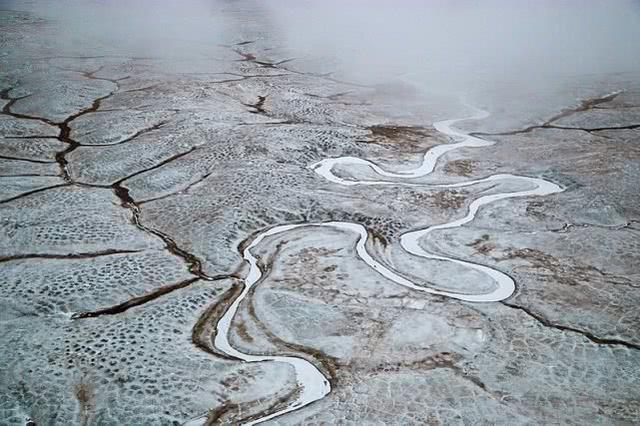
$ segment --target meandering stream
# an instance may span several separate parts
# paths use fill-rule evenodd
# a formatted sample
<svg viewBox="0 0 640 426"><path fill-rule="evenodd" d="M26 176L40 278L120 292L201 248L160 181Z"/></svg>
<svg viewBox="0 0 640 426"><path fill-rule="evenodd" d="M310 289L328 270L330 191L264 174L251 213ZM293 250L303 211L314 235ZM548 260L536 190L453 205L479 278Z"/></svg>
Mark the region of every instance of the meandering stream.
<svg viewBox="0 0 640 426"><path fill-rule="evenodd" d="M421 165L414 169L394 172L388 171L369 161L354 157L342 157L323 160L310 166L317 174L334 183L347 186L360 185L412 185L439 188L458 188L487 182L518 181L528 183L531 189L485 195L472 201L465 216L449 222L405 233L400 238L402 248L411 255L424 258L450 262L479 271L491 277L495 282L495 288L486 294L469 294L445 291L418 285L377 261L367 252L366 243L369 236L367 229L363 225L347 222L334 222L291 224L273 227L258 235L243 251L243 257L250 267L243 290L218 322L214 342L215 347L221 352L247 362L272 361L287 363L294 368L300 392L294 402L282 409L248 423L252 425L272 419L310 404L325 397L331 390L329 381L316 366L302 357L286 356L256 355L244 353L234 348L229 341L229 332L237 310L252 288L262 278L262 272L251 250L259 245L265 238L303 227L331 227L356 233L358 237L356 248L358 256L373 269L393 282L413 290L445 296L471 302L491 302L503 300L511 295L515 288L515 283L509 276L495 269L482 265L431 253L422 248L419 243L422 238L437 230L459 227L473 220L481 206L500 200L518 197L550 195L564 190L559 186L544 179L507 174L497 174L485 178L458 183L432 185L398 181L423 177L433 172L439 158L447 152L464 147L482 147L494 144L494 142L472 136L453 128L459 121L483 119L489 115L484 111L478 111L475 115L466 118L442 121L433 124L437 130L455 140L456 142L433 147L426 152ZM382 179L357 181L341 178L332 172L336 165L367 165Z"/></svg>

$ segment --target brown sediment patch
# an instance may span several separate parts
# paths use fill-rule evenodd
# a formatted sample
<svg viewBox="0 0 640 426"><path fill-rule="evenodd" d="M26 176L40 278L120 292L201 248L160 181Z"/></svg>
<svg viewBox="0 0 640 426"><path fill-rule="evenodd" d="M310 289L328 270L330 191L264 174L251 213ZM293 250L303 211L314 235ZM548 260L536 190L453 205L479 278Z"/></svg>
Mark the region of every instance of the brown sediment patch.
<svg viewBox="0 0 640 426"><path fill-rule="evenodd" d="M396 373L408 369L412 371L423 371L439 369L446 369L452 371L457 376L468 381L480 389L494 399L499 399L504 395L500 392L492 391L476 376L457 365L458 362L463 359L461 354L449 352L439 352L426 358L411 362L383 363L376 365L368 371L372 373Z"/></svg>
<svg viewBox="0 0 640 426"><path fill-rule="evenodd" d="M236 333L245 341L250 343L254 341L253 337L248 333L247 327L244 321L243 320L239 320L236 324Z"/></svg>
<svg viewBox="0 0 640 426"><path fill-rule="evenodd" d="M456 353L444 352L440 352L426 358L420 360L409 362L385 363L378 364L370 368L370 371L374 373L381 372L397 372L404 368L407 368L421 370L429 370L439 368L452 368L455 363L462 359L462 356Z"/></svg>
<svg viewBox="0 0 640 426"><path fill-rule="evenodd" d="M428 142L434 139L435 131L432 129L420 127L385 125L375 125L367 128L371 133L370 139L366 142L384 145L393 145L401 148L406 151L413 152L422 152L433 144Z"/></svg>
<svg viewBox="0 0 640 426"><path fill-rule="evenodd" d="M483 234L482 237L476 240L471 243L467 244L467 246L475 248L475 253L480 254L487 255L497 248L494 243L489 242L490 236L487 234Z"/></svg>
<svg viewBox="0 0 640 426"><path fill-rule="evenodd" d="M445 209L460 209L464 204L465 196L460 193L456 191L441 191L436 193L431 197L434 205L440 208Z"/></svg>
<svg viewBox="0 0 640 426"><path fill-rule="evenodd" d="M532 267L536 274L545 275L550 275L556 282L571 286L575 286L584 281L596 270L591 266L570 264L559 259L553 256L536 249L526 248L512 250L498 261L517 259L522 259L528 262Z"/></svg>
<svg viewBox="0 0 640 426"><path fill-rule="evenodd" d="M527 215L533 217L543 220L549 216L545 212L549 210L547 209L544 201L531 201L527 203L526 211Z"/></svg>
<svg viewBox="0 0 640 426"><path fill-rule="evenodd" d="M375 125L368 127L374 137L384 137L392 140L396 139L400 139L404 137L408 134L425 134L425 128L405 126L381 125Z"/></svg>
<svg viewBox="0 0 640 426"><path fill-rule="evenodd" d="M80 424L85 425L89 423L90 416L94 406L94 398L93 391L90 385L83 378L80 382L75 385L74 394L79 404L80 418Z"/></svg>
<svg viewBox="0 0 640 426"><path fill-rule="evenodd" d="M388 239L384 236L385 235L377 230L370 228L367 229L370 239L373 241L378 241L383 247L387 247L389 243Z"/></svg>
<svg viewBox="0 0 640 426"><path fill-rule="evenodd" d="M215 409L209 411L205 424L205 426L228 424L243 424L250 421L262 418L270 414L281 410L285 408L291 400L296 398L300 392L300 388L297 387L277 398L275 402L266 408L257 413L246 416L247 409L258 405L263 401L254 401L250 403L240 405L235 403L227 402Z"/></svg>
<svg viewBox="0 0 640 426"><path fill-rule="evenodd" d="M453 160L446 163L444 170L447 174L451 175L468 177L471 176L479 161L471 160Z"/></svg>
<svg viewBox="0 0 640 426"><path fill-rule="evenodd" d="M240 406L237 404L226 402L219 407L215 409L211 409L207 415L205 423L204 422L205 426L217 425L218 424L223 424L222 418L228 414L234 411L239 411Z"/></svg>
<svg viewBox="0 0 640 426"><path fill-rule="evenodd" d="M585 264L570 258L557 258L540 250L528 248L512 250L505 256L496 260L501 261L515 259L517 258L525 260L531 265L532 272L539 275L550 276L556 283L572 286L593 282L595 280L603 280L606 276L606 283L613 285L628 285L635 288L634 283L628 279L624 277L607 273L591 265Z"/></svg>

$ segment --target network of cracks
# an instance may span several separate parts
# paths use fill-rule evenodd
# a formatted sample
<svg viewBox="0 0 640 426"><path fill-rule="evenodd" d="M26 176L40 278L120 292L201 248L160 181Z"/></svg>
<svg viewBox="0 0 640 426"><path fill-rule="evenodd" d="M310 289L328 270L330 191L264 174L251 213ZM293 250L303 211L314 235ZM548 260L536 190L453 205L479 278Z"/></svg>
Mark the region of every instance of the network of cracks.
<svg viewBox="0 0 640 426"><path fill-rule="evenodd" d="M96 229L106 234L99 241L117 241L119 249L95 244L99 251L50 252L24 250L30 244L19 241L25 225L17 221L7 224L20 247L0 258L0 263L13 266L7 281L9 295L41 291L40 310L63 317L70 336L74 327L84 327L89 340L57 342L50 352L48 363L72 370L79 362L102 369L105 388L115 381L128 390L128 398L170 392L176 399L167 404L160 420L198 424L234 421L250 424L282 419L284 422L358 420L356 414L363 407L384 406L368 409L382 420L394 415L386 405L409 384L425 391L406 414L406 423L426 420L420 417L422 399L445 390L438 388L444 381L452 388L446 393L461 393L490 401L479 405L477 414L500 417L508 414L522 421L532 414L511 401L510 390L496 390L501 377L485 377L464 358L487 340L478 318L496 322L529 321L520 336L499 326L492 329L491 338L506 345L504 351L518 354L503 360L504 368L516 375L518 362L527 357L520 351L546 336L549 328L557 340L552 344L572 352L579 346L581 358L590 359L602 349L613 353L614 364L606 359L592 363L584 371L585 376L631 372L638 364L639 339L602 334L578 323L566 324L510 299L518 289L517 279L500 268L500 258L491 257L500 243L483 234L467 247L486 255L487 264L464 258L430 235L492 218L480 217L485 208L495 203L502 207L511 198L535 199L562 193L576 183L498 171L478 178L467 178L473 168L461 158L457 160L459 179L453 183L429 179L444 155L455 150L494 148L493 138L527 135L538 131L576 132L616 139L612 132L635 132L638 123L582 127L563 124L576 114L605 109L625 95L616 92L583 101L541 124L505 133L469 133L458 128L465 120L483 120L484 112L433 124L434 130L387 125L357 130L366 137L382 132L388 142L398 134L429 140L423 154L412 154L412 164L404 166L400 157L391 166L358 156L372 151L353 149L353 156L299 156L313 182L349 198L349 191L372 187L372 191L418 191L447 195L432 202L446 210L467 212L440 224L407 230L390 230L357 215L288 214L293 218L249 230L237 245L236 268L210 275L209 263L182 237L147 223L144 206L182 197L220 175L212 168L175 190L148 194L139 200L127 184L146 174L164 171L203 149L201 145L186 146L181 151L107 183L74 174L72 154L83 147L128 146L171 125L171 118L160 118L125 138L105 144L83 144L74 135L74 123L109 110L103 105L124 92L143 97L158 84L121 91L121 84L131 77L103 78L104 67L89 71L64 70L113 87L107 94L93 98L88 106L58 120L23 112L15 107L36 95L29 93L18 96L20 87L3 89L2 115L9 120L32 123L45 134L7 135L5 141L49 144L57 147L52 160L3 155L5 161L56 166L58 173L47 177L52 184L9 195L0 202L6 208L41 210L32 220L57 214L55 210L63 206L66 220L97 216ZM430 352L430 345L416 358L402 352L407 329L374 336L377 324L433 323L416 334L427 340L456 328L450 349ZM368 299L339 315L314 306L309 297L317 293L304 284L305 274L322 283L359 288L353 299ZM72 391L77 406L74 414L82 422L109 422L118 416L102 412L103 418L95 418L96 395L103 389L92 383L91 374L79 376ZM75 310L73 300L82 300L83 284L140 281L127 299L109 294L90 309ZM389 350L363 374L357 357L350 358L340 351L343 336L353 336L355 329L372 334L360 352L362 358L379 350L371 342L399 349ZM238 102L266 121L246 125L285 127L310 125L297 117L280 116L269 110L268 95L259 95L256 102ZM470 292L423 279L417 271L425 264L485 285ZM170 352L180 351L187 338L200 351L183 362L198 373L199 383L181 383L167 364L174 361ZM193 414L187 396L211 390L206 377L225 375L217 390L217 408ZM638 232L635 218L614 225L568 222L547 231L562 235L576 229L602 229L604 232ZM513 250L505 258L517 258L543 269L546 267L556 279L563 271L552 263L557 260L537 249ZM57 401L45 384L22 383L18 399L49 408ZM230 47L254 67L291 74L286 61L263 62L247 49L251 42L242 42ZM636 289L632 280L583 267L576 288L599 274L600 279ZM301 319L317 316L317 323L282 326L279 333L264 324L267 317L276 324L283 323L283 311L295 318L297 310L308 310ZM344 335L323 336L323 350L313 345L326 320L354 325ZM594 405L603 414L632 418L639 410L633 395L626 408L613 404ZM150 360L141 351L107 354L106 344L143 349L146 342L155 352ZM76 290L59 290L48 284L54 275L81 282ZM41 261L60 261L62 270L40 278L35 270ZM464 415L463 407L433 407L433 419ZM130 373L123 374L121 365L143 361L142 385ZM279 75L241 75L214 83L222 85ZM125 214L133 228L114 234L110 228ZM25 365L24 377L36 378L46 366ZM38 173L26 171L3 176L12 179L44 178ZM605 385L606 390L633 382L633 373ZM329 299L329 304L345 303L344 287ZM550 354L524 350L543 365ZM83 234L96 230L77 228L78 236L59 236L83 242ZM552 396L545 402L554 407L571 403ZM113 402L122 397L122 390L104 391ZM409 379L415 367L431 374ZM16 319L35 315L15 307ZM313 408L326 401L335 404L331 410ZM367 385L358 378L380 371ZM324 102L341 98L341 93L320 97ZM34 340L43 319L34 320ZM172 336L149 342L149 335ZM97 323L94 319L114 317L109 323ZM584 395L577 391L571 402L581 401ZM237 398L226 398L229 389L238 392ZM560 393L574 386L557 384ZM175 213L156 209L153 216ZM30 288L28 282L41 282L41 288ZM573 362L570 356L557 362L567 365ZM123 321L118 317L131 312L137 312ZM566 366L566 375L580 374ZM264 313L265 306L276 309L275 313ZM123 327L134 331L130 335L122 332Z"/></svg>

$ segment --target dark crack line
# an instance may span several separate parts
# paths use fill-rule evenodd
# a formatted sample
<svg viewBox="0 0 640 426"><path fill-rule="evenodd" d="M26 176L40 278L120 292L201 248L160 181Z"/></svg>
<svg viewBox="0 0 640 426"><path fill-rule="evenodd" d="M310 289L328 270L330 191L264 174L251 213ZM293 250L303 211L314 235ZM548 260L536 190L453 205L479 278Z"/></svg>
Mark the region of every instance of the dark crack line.
<svg viewBox="0 0 640 426"><path fill-rule="evenodd" d="M133 135L123 140L114 143L104 144L79 144L79 146L90 148L96 148L114 146L124 144L130 142L143 135L154 131L160 129L170 122L167 120L163 120L151 126L141 130L137 132Z"/></svg>
<svg viewBox="0 0 640 426"><path fill-rule="evenodd" d="M144 226L140 221L141 210L138 203L131 197L127 188L121 185L124 181L146 172L156 169L176 159L193 152L198 147L193 147L189 151L178 154L152 167L137 172L118 181L110 186L121 201L122 207L129 209L132 213L131 219L135 226L147 233L155 235L164 241L167 249L173 254L182 258L189 267L189 271L196 277L173 284L164 286L144 295L135 297L119 304L94 311L77 313L72 316L73 319L89 318L105 315L114 315L124 312L133 307L147 303L173 291L187 287L202 279L210 281L233 278L233 275L227 275L207 276L202 270L202 263L196 256L180 248L171 237L157 230ZM52 124L60 127L60 135L58 139L70 145L68 148L56 155L56 159L61 166L65 180L72 182L66 168L67 164L66 155L81 145L70 137L70 123L77 118L85 114L97 111L101 102L116 93L117 89L109 94L94 101L91 107L83 110L69 117L61 123L52 123L44 118L8 114L18 118L25 118L43 121L48 124ZM544 318L523 307L502 302L505 306L523 311L545 326L580 334L597 344L616 345L622 345L629 348L640 349L639 345L615 339L601 339L588 332L565 326L553 324ZM617 94L583 103L580 108L567 112L562 113L550 120L542 126L532 126L531 130L538 127L555 128L550 123L570 114L587 109L599 103L607 102L614 98ZM274 63L258 61L254 55L237 52L247 60L263 67L278 68L282 64L293 60L289 59ZM266 113L262 107L266 97L260 96L257 104L246 105L257 110L254 112ZM3 109L3 113L10 108L13 103L20 99L10 99ZM194 339L194 344L208 353L210 348L205 345L198 345ZM300 352L302 346L286 343L290 347ZM88 78L93 78L99 70L91 73L82 73ZM3 99L8 99L9 90L3 92ZM592 131L611 130L611 127L601 129L589 129ZM487 392L482 383L473 382ZM229 80L238 81L252 77L243 77L239 80ZM231 300L235 292L231 291ZM224 307L224 299L220 302ZM461 370L459 373L467 377ZM632 128L640 127L635 124ZM41 191L37 190L32 193Z"/></svg>
<svg viewBox="0 0 640 426"><path fill-rule="evenodd" d="M69 70L68 71L76 72L91 80L107 81L115 85L114 89L106 95L93 100L91 106L83 109L69 116L63 121L59 123L51 123L59 128L58 140L68 145L66 149L60 151L55 154L55 158L59 165L63 179L68 182L74 182L68 171L68 163L66 156L82 145L77 141L71 138L71 131L70 124L78 118L87 114L96 112L100 109L101 102L115 95L119 90L119 82L128 78L128 76L118 79L113 79L98 77L95 75L105 67L104 65L94 71L88 72Z"/></svg>
<svg viewBox="0 0 640 426"><path fill-rule="evenodd" d="M43 135L34 135L30 136L5 136L2 138L12 140L33 139L58 139L58 136L54 136L48 135L47 136Z"/></svg>
<svg viewBox="0 0 640 426"><path fill-rule="evenodd" d="M629 130L640 128L640 124L636 124L625 126L616 126L592 128L561 126L550 124L544 124L531 126L523 129L505 132L494 133L476 132L469 133L470 135L479 137L488 136L507 136L530 133L535 130L546 129L565 130L580 131L592 134L596 132L606 131ZM597 135L595 136L606 137L601 135Z"/></svg>
<svg viewBox="0 0 640 426"><path fill-rule="evenodd" d="M292 69L284 67L279 67L277 68L294 74L321 79L322 80L328 81L339 84L354 87L368 89L374 88L374 86L345 81L332 77L333 72L323 73L316 73L299 71Z"/></svg>
<svg viewBox="0 0 640 426"><path fill-rule="evenodd" d="M158 83L135 89L130 89L119 92L122 93L128 93L143 92L148 90L153 89L160 86L161 84L162 83Z"/></svg>
<svg viewBox="0 0 640 426"><path fill-rule="evenodd" d="M68 145L66 149L56 153L55 157L60 167L62 174L64 180L68 182L74 182L68 171L68 161L66 160L66 156L82 145L73 139L71 137L70 123L76 119L84 115L95 112L98 110L102 101L107 99L117 93L118 89L117 82L116 87L113 91L106 95L98 98L93 101L91 106L80 111L68 117L61 123L56 124L60 128L60 133L58 139Z"/></svg>
<svg viewBox="0 0 640 426"><path fill-rule="evenodd" d="M135 56L115 55L102 55L98 56L55 56L41 57L38 59L45 61L49 61L57 59L74 59L81 60L104 59L110 59L108 58L117 59L140 60L152 60L157 58L151 57L139 57Z"/></svg>
<svg viewBox="0 0 640 426"><path fill-rule="evenodd" d="M277 62L268 62L256 60L254 61L253 62L263 67L268 68L272 68L285 69L279 66L293 61L297 58L286 58L288 59L281 60Z"/></svg>
<svg viewBox="0 0 640 426"><path fill-rule="evenodd" d="M618 339L602 338L596 336L588 331L568 326L553 323L541 315L534 312L528 308L518 305L510 303L505 301L501 301L502 304L510 308L520 310L539 323L548 328L553 328L565 332L570 332L578 334L599 345L617 345L626 347L630 349L640 350L640 345L622 340Z"/></svg>
<svg viewBox="0 0 640 426"><path fill-rule="evenodd" d="M59 177L59 175L36 174L35 174L11 174L7 175L0 175L0 178L7 178L26 177Z"/></svg>
<svg viewBox="0 0 640 426"><path fill-rule="evenodd" d="M319 95L311 93L306 93L308 92L302 93L305 95L313 98L330 100L332 101L336 101L341 97L345 96L353 92L349 91L344 91L346 92L341 92L330 95Z"/></svg>
<svg viewBox="0 0 640 426"><path fill-rule="evenodd" d="M327 105L333 105L356 106L369 106L373 104L365 101L355 102L340 101L339 98L352 93L349 91L345 92L342 92L331 95L326 95L326 96L309 93L303 93L303 95L313 98L327 100ZM356 143L366 143L363 141L356 141ZM365 142L370 143L372 142Z"/></svg>
<svg viewBox="0 0 640 426"><path fill-rule="evenodd" d="M140 205L151 202L162 200L171 197L179 195L188 193L193 187L201 183L210 177L214 173L211 171L201 176L201 177L184 188L165 195L145 200L138 202L138 205Z"/></svg>
<svg viewBox="0 0 640 426"><path fill-rule="evenodd" d="M287 76L291 75L291 73L281 74L246 74L231 72L225 72L223 73L215 73L218 75L229 75L242 78L242 79L259 78L265 78L278 77ZM221 82L223 81L213 81L210 83L214 83ZM230 80L233 81L241 81L239 80Z"/></svg>
<svg viewBox="0 0 640 426"><path fill-rule="evenodd" d="M622 109L631 109L640 108L640 105L616 105L612 107L610 107L594 106L593 109L597 109L606 111L610 111Z"/></svg>
<svg viewBox="0 0 640 426"><path fill-rule="evenodd" d="M263 106L268 96L263 96L259 95L257 103L251 104L245 103L231 95L220 91L215 92L219 94L239 103L244 106L251 108L253 109L247 112L254 114L260 114L266 117L276 120L280 120L281 121L248 123L244 122L234 123L238 126L274 125L290 125L301 124L318 125L318 123L310 121L301 120L293 118L280 117L267 111Z"/></svg>
<svg viewBox="0 0 640 426"><path fill-rule="evenodd" d="M635 230L632 226L639 221L631 220L623 224L615 225L604 225L588 223L565 223L561 228L548 230L551 232L561 233L565 233L569 232L573 228L597 228L616 231L629 229L630 230Z"/></svg>
<svg viewBox="0 0 640 426"><path fill-rule="evenodd" d="M266 78L271 78L287 76L291 74L283 74L261 75L260 74L254 75L247 75L228 73L224 74L234 75L240 78L211 81L207 82L210 84L219 84L239 82L251 79Z"/></svg>
<svg viewBox="0 0 640 426"><path fill-rule="evenodd" d="M233 44L233 46L241 46L255 43L257 41L255 40L252 40L248 41L244 41Z"/></svg>
<svg viewBox="0 0 640 426"><path fill-rule="evenodd" d="M111 188L120 200L122 207L129 209L132 213L131 222L139 229L160 238L165 244L166 249L171 253L181 258L188 266L188 271L200 279L211 281L218 278L208 276L203 270L202 261L194 255L180 248L172 238L165 234L155 229L147 227L142 224L140 219L141 213L140 208L130 195L128 188L121 186L123 182L129 179L149 171L154 170L165 165L194 151L198 147L192 147L190 150L173 156L151 167L136 172L119 180L111 185L107 186L84 184L80 182L73 182L77 185L98 188ZM60 157L64 162L64 169L66 174L66 160L64 156L80 145L68 136L70 131L69 125L73 120L87 113L96 111L99 107L101 101L117 93L117 89L107 95L97 99L93 103L91 107L81 111L69 117L60 125L61 131L61 140L65 139L71 144L70 148L60 153Z"/></svg>
<svg viewBox="0 0 640 426"><path fill-rule="evenodd" d="M165 244L165 248L172 254L182 259L188 267L189 272L197 277L206 281L212 281L218 278L209 276L204 272L202 262L197 256L179 247L175 240L166 234L156 229L148 227L142 224L141 219L141 210L139 206L129 194L129 189L123 186L119 183L114 183L112 188L117 197L121 200L121 206L130 210L132 214L131 219L132 223L139 229L148 234L154 235L162 240Z"/></svg>
<svg viewBox="0 0 640 426"><path fill-rule="evenodd" d="M472 132L468 134L471 136L479 137L490 136L510 136L520 134L526 134L538 129L545 128L545 125L533 125L523 129L510 131L500 132Z"/></svg>
<svg viewBox="0 0 640 426"><path fill-rule="evenodd" d="M275 62L270 62L258 60L255 54L242 52L240 49L235 49L235 47L232 51L244 58L237 61L242 62L250 62L264 68L281 69L280 65L293 61L296 58L289 58Z"/></svg>
<svg viewBox="0 0 640 426"><path fill-rule="evenodd" d="M141 253L143 250L127 250L109 249L104 251L85 253L53 254L49 253L33 253L18 255L0 257L0 263L19 260L30 259L53 259L62 260L85 259L91 259L106 256Z"/></svg>
<svg viewBox="0 0 640 426"><path fill-rule="evenodd" d="M200 147L199 146L195 146L188 150L170 157L148 168L137 171L129 175L124 177L113 183L108 185L85 183L86 182L75 181L71 184L83 187L105 189L112 189L124 205L134 205L139 211L139 205L142 204L133 200L129 193L129 189L122 185L125 181L150 171L155 170L167 164L191 153ZM204 176L208 177L210 173Z"/></svg>
<svg viewBox="0 0 640 426"><path fill-rule="evenodd" d="M229 44L219 44L220 47L229 48L233 48L237 46L242 46L252 44L256 42L258 40L249 40L247 41L242 41L237 43Z"/></svg>
<svg viewBox="0 0 640 426"><path fill-rule="evenodd" d="M29 97L32 95L26 95L21 97L13 98L9 96L10 91L13 90L13 86L9 88L5 89L0 92L0 99L8 101L3 107L1 113L8 116L19 119L23 119L30 120L39 121L48 125L57 126L57 124L51 120L41 117L33 116L25 114L18 113L11 111L12 106L18 101Z"/></svg>
<svg viewBox="0 0 640 426"><path fill-rule="evenodd" d="M242 104L248 107L252 108L254 109L249 111L249 112L259 114L268 115L266 110L264 108L264 104L267 98L267 96L263 96L259 95L258 97L258 101L256 103L252 104Z"/></svg>
<svg viewBox="0 0 640 426"><path fill-rule="evenodd" d="M600 104L609 102L616 98L622 92L619 92L597 98L583 100L578 107L565 110L553 116L545 122L543 124L530 126L523 129L503 132L475 132L469 133L469 135L478 137L487 136L508 136L529 133L538 129L551 129L574 130L590 132L595 130L583 128L562 127L551 124L570 115L571 115L591 109Z"/></svg>
<svg viewBox="0 0 640 426"><path fill-rule="evenodd" d="M112 91L106 95L93 100L91 106L83 109L69 116L63 122L57 122L41 117L30 116L13 112L11 111L11 107L19 100L27 97L31 95L15 98L10 97L9 93L13 88L4 89L0 94L0 98L9 101L2 109L2 113L16 118L37 120L58 128L59 132L57 139L68 145L64 150L56 152L55 159L60 168L62 178L69 183L74 182L68 171L66 156L80 146L80 143L71 138L71 134L70 123L76 119L84 115L95 112L100 108L101 102L117 93L119 89L118 80L96 77L95 75L104 67L100 67L97 71L87 72L75 71L90 79L112 82L117 87Z"/></svg>
<svg viewBox="0 0 640 426"><path fill-rule="evenodd" d="M239 82L250 79L254 79L262 78L266 79L286 76L290 76L292 73L290 72L282 74L243 74L231 72L197 73L188 73L183 73L178 74L182 76L205 75L207 76L216 75L226 75L238 77L238 78L227 79L221 80L212 80L203 83L212 84L219 84ZM282 69L284 71L288 70ZM133 89L134 91L137 89Z"/></svg>
<svg viewBox="0 0 640 426"><path fill-rule="evenodd" d="M580 104L578 107L566 109L565 111L562 111L548 120L545 124L550 124L556 121L569 116L577 113L586 111L595 107L601 104L610 102L620 95L623 92L616 92L607 95L595 98L586 99L580 102Z"/></svg>
<svg viewBox="0 0 640 426"><path fill-rule="evenodd" d="M267 68L278 69L289 73L294 74L317 78L336 83L351 86L353 87L366 88L370 89L372 86L350 82L344 81L331 77L332 73L321 73L303 72L280 66L283 64L295 60L295 58L291 58L275 62L271 62L259 61L253 53L245 53L236 48L231 50L243 58L238 62L251 62L263 68Z"/></svg>
<svg viewBox="0 0 640 426"><path fill-rule="evenodd" d="M131 211L131 222L139 229L146 233L160 238L165 244L166 249L172 254L182 259L187 266L190 273L196 277L178 283L162 287L146 295L135 297L120 304L95 311L75 314L73 318L85 318L103 315L111 315L126 311L132 307L141 305L173 291L190 285L199 280L214 281L236 276L232 274L209 276L203 270L202 261L193 254L179 247L171 237L155 229L147 227L141 223L141 214L140 207L130 195L129 189L121 185L126 180L163 166L194 151L199 147L195 146L189 150L173 156L149 168L134 173L119 180L105 188L111 188L121 202L121 206ZM66 149L55 154L55 158L61 169L63 177L66 183L25 193L7 200L1 201L0 204L53 188L74 185L93 187L104 187L104 186L85 184L73 180L68 172L66 155L82 145L71 137L71 131L70 124L76 119L84 115L98 111L102 102L119 92L119 86L118 82L129 77L114 80L95 76L103 67L91 72L79 72L86 78L112 82L116 87L107 95L94 99L90 107L81 110L69 116L63 122L55 123L47 119L22 116L11 112L11 106L18 100L23 98L10 98L9 93L11 88L1 91L0 97L8 101L2 110L3 113L20 118L28 118L43 121L59 128L57 139L68 145ZM144 133L155 130L166 123L161 122L151 127L138 132L132 137L128 141ZM88 254L78 254L74 258L88 258ZM19 258L27 258L31 255L23 255ZM67 255L59 258L72 258Z"/></svg>
<svg viewBox="0 0 640 426"><path fill-rule="evenodd" d="M20 161L33 163L40 164L56 164L56 161L46 160L41 160L25 158L8 156L4 155L0 155L0 159L16 161Z"/></svg>
<svg viewBox="0 0 640 426"><path fill-rule="evenodd" d="M168 164L193 152L198 149L198 146L194 146L188 150L170 157L148 168L137 171L113 183L111 186L115 189L115 187L121 187L122 183L128 180L145 173L150 171L155 170Z"/></svg>
<svg viewBox="0 0 640 426"><path fill-rule="evenodd" d="M258 60L255 54L249 52L245 53L239 49L235 48L231 50L243 58L237 61L242 62L250 62L264 68L270 68L285 69L278 66L280 65L292 61L296 58L291 58L282 60L277 62L269 62Z"/></svg>
<svg viewBox="0 0 640 426"><path fill-rule="evenodd" d="M197 278L190 278L190 279L173 284L160 287L144 295L134 297L124 302L108 307L103 308L93 311L89 311L74 313L71 318L75 320L76 319L93 318L105 315L114 315L122 313L134 307L142 305L147 303L173 291L184 288L200 280Z"/></svg>
<svg viewBox="0 0 640 426"><path fill-rule="evenodd" d="M108 66L106 64L99 66L95 71L86 71L62 67L57 65L50 65L55 68L67 72L77 73L88 79L93 80L107 81L117 85L119 82L130 78L130 76L127 76L116 79L114 79L103 77L98 77L95 75Z"/></svg>
<svg viewBox="0 0 640 426"><path fill-rule="evenodd" d="M71 185L68 183L64 183L60 184L37 189L19 194L19 195L6 199L0 201L0 204L8 203L28 196L53 189L69 186Z"/></svg>
<svg viewBox="0 0 640 426"><path fill-rule="evenodd" d="M29 192L0 202L0 204L56 187L61 187L69 185L76 185L97 188L111 188L120 200L122 207L129 209L132 213L131 221L136 227L144 232L160 238L165 244L167 250L174 255L180 257L187 264L189 272L198 278L208 281L212 281L219 278L208 276L203 270L202 261L194 255L179 247L171 237L157 230L144 226L140 219L140 208L129 194L129 190L121 185L124 181L141 174L158 168L193 151L198 147L193 147L187 151L173 156L149 168L134 173L108 186L92 185L74 181L67 170L68 162L65 156L82 145L70 137L71 131L70 124L76 119L84 115L95 112L100 108L101 102L118 93L119 87L118 82L128 77L125 77L117 80L97 77L95 76L103 67L96 70L91 72L79 72L86 78L112 82L116 87L107 95L94 99L91 105L69 116L63 121L59 123L55 123L47 119L35 118L58 127L60 132L57 138L69 146L64 150L56 153L56 161L60 166L65 184L58 185ZM14 102L22 98L10 98L9 93L12 88L3 90L0 94L1 98L9 101L3 108L3 113L13 114L10 109Z"/></svg>
<svg viewBox="0 0 640 426"><path fill-rule="evenodd" d="M543 128L548 128L564 130L578 130L587 132L591 133L592 132L597 132L611 130L631 130L635 129L640 128L640 124L632 124L634 125L603 127L592 128L572 127L566 126L548 125Z"/></svg>
<svg viewBox="0 0 640 426"><path fill-rule="evenodd" d="M134 297L118 304L108 307L102 308L97 310L74 313L71 318L76 319L93 318L105 315L114 315L123 313L130 309L150 302L170 293L188 287L202 279L199 277L195 277L181 281L177 283L163 286L155 289L143 295ZM234 277L233 275L221 274L209 278L208 281L215 281L229 279Z"/></svg>
<svg viewBox="0 0 640 426"><path fill-rule="evenodd" d="M239 126L267 126L290 125L318 125L319 123L311 121L300 120L294 119L286 119L275 116L268 114L264 114L268 117L281 121L257 122L249 123L245 122L235 123Z"/></svg>

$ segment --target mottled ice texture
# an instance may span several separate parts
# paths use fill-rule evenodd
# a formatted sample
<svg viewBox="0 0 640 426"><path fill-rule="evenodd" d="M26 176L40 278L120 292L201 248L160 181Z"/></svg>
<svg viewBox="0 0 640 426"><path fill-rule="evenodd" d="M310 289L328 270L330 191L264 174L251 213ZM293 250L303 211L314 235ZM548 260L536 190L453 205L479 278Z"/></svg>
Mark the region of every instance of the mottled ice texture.
<svg viewBox="0 0 640 426"><path fill-rule="evenodd" d="M336 61L292 50L262 4L247 0L213 5L201 17L224 16L224 39L195 45L187 36L148 50L134 49L135 39L120 43L83 33L67 44L74 25L27 12L0 11L0 361L0 424L118 424L247 423L289 410L271 421L278 424L340 423L351 424L537 424L634 423L640 416L640 337L638 333L640 198L640 77L626 73L560 78L539 92L507 84L480 86L462 104L457 93L422 94L405 75L389 84L356 85L333 73ZM486 268L515 281L515 293L503 302L471 303L428 293L425 288L480 296L498 289ZM297 411L293 405L307 395L298 382L302 370L327 377L330 393ZM410 247L457 262L407 255L401 237L422 230ZM363 261L363 252L415 286L386 278ZM216 324L222 317L226 352L255 362L226 357L214 346ZM331 222L353 226L300 226L283 233L263 234L280 225ZM471 115L476 107L491 113L482 119L450 122ZM342 185L338 182L392 180L384 185ZM460 144L470 131L502 133L477 135ZM427 152L441 152L437 159L424 161ZM228 306L238 307L234 315L223 316ZM310 168L322 161L332 168ZM357 163L328 159L357 158Z"/></svg>

